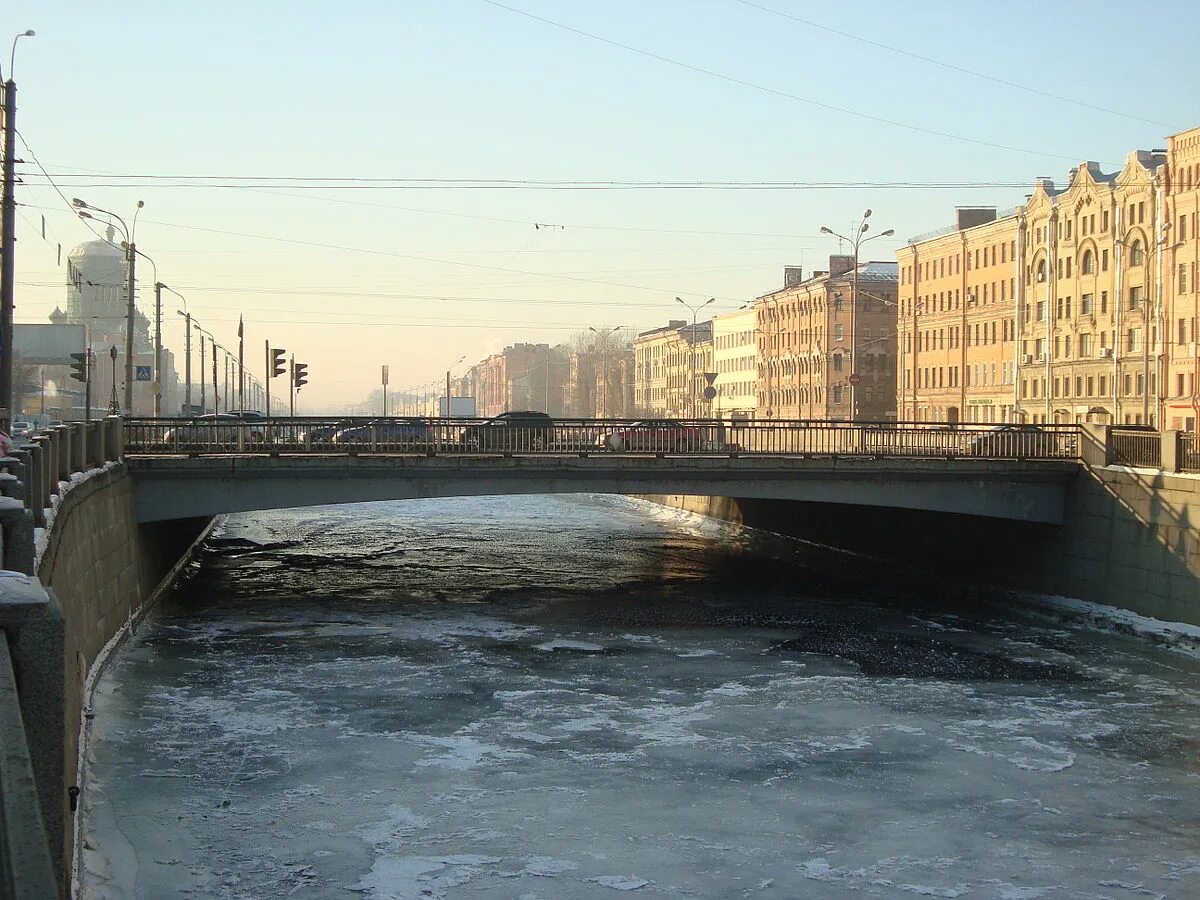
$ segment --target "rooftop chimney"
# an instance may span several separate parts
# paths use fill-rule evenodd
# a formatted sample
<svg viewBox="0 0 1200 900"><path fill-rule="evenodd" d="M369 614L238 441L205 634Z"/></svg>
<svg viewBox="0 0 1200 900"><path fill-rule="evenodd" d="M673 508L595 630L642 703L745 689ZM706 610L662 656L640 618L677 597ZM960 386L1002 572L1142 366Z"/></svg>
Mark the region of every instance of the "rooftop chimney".
<svg viewBox="0 0 1200 900"><path fill-rule="evenodd" d="M785 266L784 271L784 287L787 288L800 284L803 280L802 267L798 266Z"/></svg>
<svg viewBox="0 0 1200 900"><path fill-rule="evenodd" d="M961 231L970 228L995 221L997 217L997 211L995 207L956 207L956 229Z"/></svg>
<svg viewBox="0 0 1200 900"><path fill-rule="evenodd" d="M830 277L836 277L849 271L854 267L854 255L829 255L829 271Z"/></svg>

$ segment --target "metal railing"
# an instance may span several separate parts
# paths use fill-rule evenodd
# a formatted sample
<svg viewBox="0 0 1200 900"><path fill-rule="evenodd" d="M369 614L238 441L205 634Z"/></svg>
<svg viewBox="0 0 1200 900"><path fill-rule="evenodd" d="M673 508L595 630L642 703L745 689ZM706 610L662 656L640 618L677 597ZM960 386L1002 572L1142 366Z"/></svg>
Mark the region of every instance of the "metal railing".
<svg viewBox="0 0 1200 900"><path fill-rule="evenodd" d="M1120 427L1112 427L1109 439L1109 459L1112 464L1137 467L1160 468L1162 463L1162 440L1158 431L1143 429L1124 429Z"/></svg>
<svg viewBox="0 0 1200 900"><path fill-rule="evenodd" d="M1080 429L1075 425L1018 426L929 423L876 423L796 420L737 422L707 420L553 419L395 418L309 417L246 421L203 416L199 418L133 418L126 420L124 447L128 455L201 455L284 454L360 455L377 454L430 455L539 455L560 454L776 456L963 457L1022 459L1080 459Z"/></svg>
<svg viewBox="0 0 1200 900"><path fill-rule="evenodd" d="M1180 446L1179 455L1179 463L1181 471L1188 472L1200 472L1200 433L1193 432L1179 434Z"/></svg>

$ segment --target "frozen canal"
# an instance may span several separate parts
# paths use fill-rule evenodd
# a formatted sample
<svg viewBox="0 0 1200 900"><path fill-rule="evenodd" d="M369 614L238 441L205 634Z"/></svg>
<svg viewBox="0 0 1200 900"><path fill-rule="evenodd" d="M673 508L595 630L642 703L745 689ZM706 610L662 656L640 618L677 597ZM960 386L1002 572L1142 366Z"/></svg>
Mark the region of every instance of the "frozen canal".
<svg viewBox="0 0 1200 900"><path fill-rule="evenodd" d="M818 573L802 548L619 499L520 497L443 500L278 512L233 517L203 559L201 571L149 618L98 686L84 800L84 896L101 898L617 898L827 898L854 897L1091 898L1200 897L1200 660L1143 642L992 607L978 609L921 591L852 588Z"/></svg>

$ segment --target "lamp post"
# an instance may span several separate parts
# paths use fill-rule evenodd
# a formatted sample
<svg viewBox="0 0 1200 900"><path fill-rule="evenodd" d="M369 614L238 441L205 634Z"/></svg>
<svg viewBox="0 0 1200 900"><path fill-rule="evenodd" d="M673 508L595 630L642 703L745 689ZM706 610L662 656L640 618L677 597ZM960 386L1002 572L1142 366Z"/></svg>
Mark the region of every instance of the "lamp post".
<svg viewBox="0 0 1200 900"><path fill-rule="evenodd" d="M853 248L853 260L850 320L850 345L849 412L849 421L854 421L857 417L856 383L858 379L856 350L858 341L857 323L859 264L860 247L869 241L893 235L895 230L889 229L871 237L865 236L870 227L867 221L872 214L872 210L868 209L863 212L862 220L853 238L849 238L825 226L821 227L820 232L837 237L851 244Z"/></svg>
<svg viewBox="0 0 1200 900"><path fill-rule="evenodd" d="M689 416L695 419L695 391L696 387L695 376L695 350L698 311L715 302L716 298L711 298L703 303L694 306L685 302L681 297L675 297L676 301L692 312L692 324L690 346L690 381L688 397Z"/></svg>
<svg viewBox="0 0 1200 900"><path fill-rule="evenodd" d="M132 413L133 397L133 357L135 314L135 274L137 254L135 236L137 215L144 206L142 199L137 201L131 227L127 225L121 217L110 211L89 205L79 198L73 198L72 203L82 218L95 218L88 211L94 211L109 216L120 224L125 238L123 245L126 252L127 276L127 302L125 348L125 378L124 403L126 414Z"/></svg>
<svg viewBox="0 0 1200 900"><path fill-rule="evenodd" d="M465 355L459 357L456 361L447 368L445 375L446 405L445 417L449 419L452 415L451 402L451 373L452 369L462 363L465 359Z"/></svg>
<svg viewBox="0 0 1200 900"><path fill-rule="evenodd" d="M0 203L0 302L0 407L10 412L14 410L13 373L13 330L15 267L15 218L16 206L15 193L16 86L13 77L16 43L22 37L35 36L34 30L27 30L14 36L8 76L3 85L3 185Z"/></svg>

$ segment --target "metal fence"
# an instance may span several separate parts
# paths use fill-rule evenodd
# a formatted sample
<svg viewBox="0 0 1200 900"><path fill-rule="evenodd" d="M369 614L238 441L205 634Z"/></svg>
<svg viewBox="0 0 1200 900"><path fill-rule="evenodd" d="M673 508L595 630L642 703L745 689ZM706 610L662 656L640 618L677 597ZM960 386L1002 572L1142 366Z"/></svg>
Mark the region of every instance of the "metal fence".
<svg viewBox="0 0 1200 900"><path fill-rule="evenodd" d="M1200 432L1181 433L1179 437L1180 442L1179 461L1181 470L1187 472L1200 472Z"/></svg>
<svg viewBox="0 0 1200 900"><path fill-rule="evenodd" d="M430 455L470 454L675 455L747 455L1053 459L1079 459L1081 442L1077 426L999 426L927 423L878 423L814 421L731 422L707 420L558 419L376 418L279 418L252 420L210 416L194 418L133 418L126 420L124 448L130 455L324 454L331 455L399 454Z"/></svg>
<svg viewBox="0 0 1200 900"><path fill-rule="evenodd" d="M1161 467L1162 455L1161 449L1162 441L1158 431L1143 429L1125 429L1115 427L1111 429L1109 443L1109 457L1112 464L1140 467L1157 468Z"/></svg>

